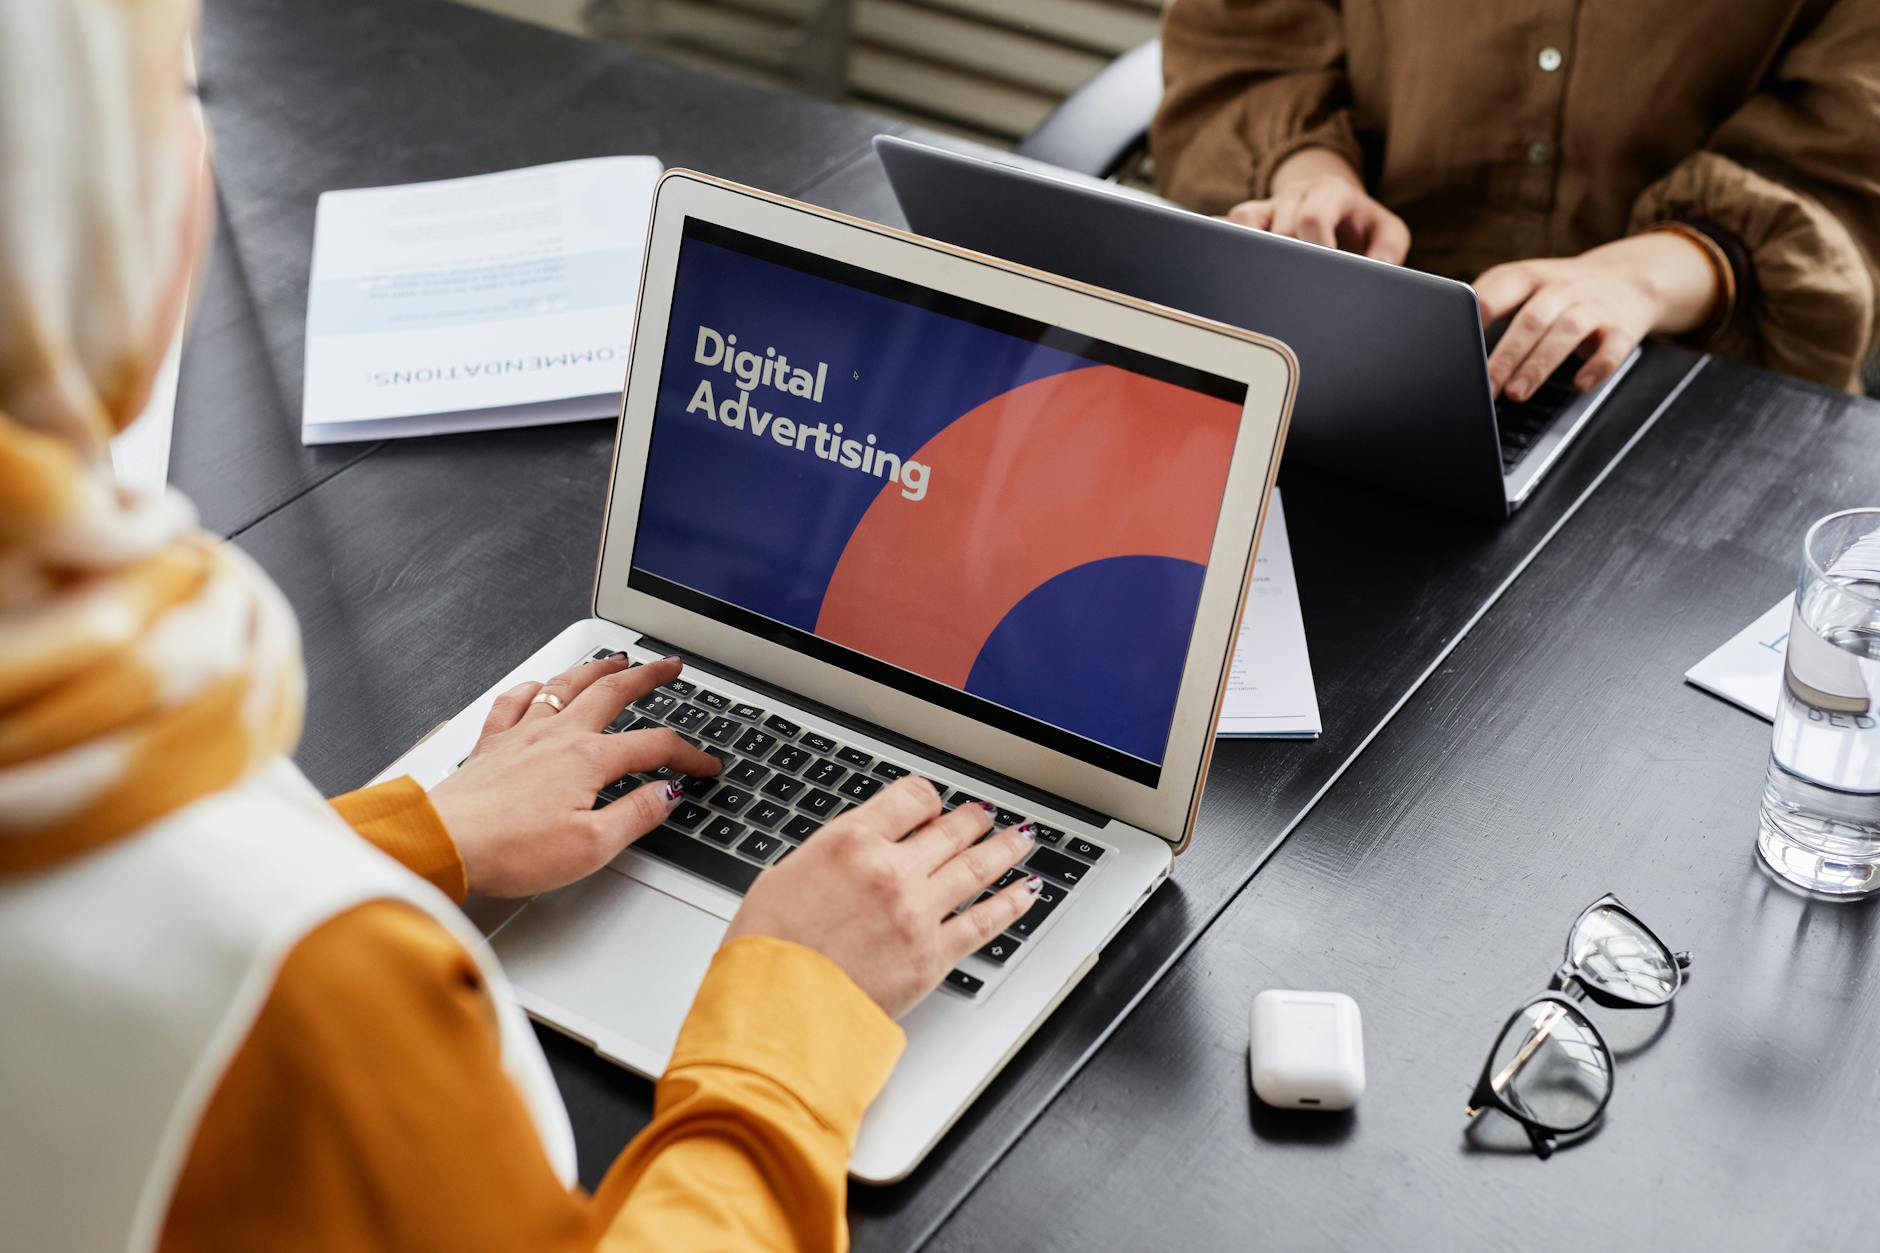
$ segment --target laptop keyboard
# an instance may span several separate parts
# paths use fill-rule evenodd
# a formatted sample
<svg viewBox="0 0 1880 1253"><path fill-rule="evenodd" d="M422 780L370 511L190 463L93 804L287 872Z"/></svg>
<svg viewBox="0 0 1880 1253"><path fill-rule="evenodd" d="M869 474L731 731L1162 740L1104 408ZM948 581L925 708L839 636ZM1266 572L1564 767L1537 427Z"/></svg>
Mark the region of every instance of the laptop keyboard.
<svg viewBox="0 0 1880 1253"><path fill-rule="evenodd" d="M1583 363L1576 357L1571 357L1544 380L1528 400L1516 403L1503 393L1494 400L1504 471L1512 470L1542 434L1551 427L1568 405L1581 394L1573 384L1574 376Z"/></svg>
<svg viewBox="0 0 1880 1253"><path fill-rule="evenodd" d="M679 678L626 708L608 729L611 733L668 726L723 763L720 774L708 778L676 776L669 768L621 778L602 790L594 803L598 809L647 782L680 778L684 795L664 824L629 847L742 896L766 867L782 863L828 821L915 770L765 708L712 690L705 680ZM1094 873L1108 849L1086 835L1034 820L1020 810L999 806L992 831L1032 821L1039 843L1027 860L962 909L1033 873L1045 881L1040 895L1024 916L944 979L944 987L974 999L1014 963L1068 895ZM925 772L949 810L982 800L967 788Z"/></svg>

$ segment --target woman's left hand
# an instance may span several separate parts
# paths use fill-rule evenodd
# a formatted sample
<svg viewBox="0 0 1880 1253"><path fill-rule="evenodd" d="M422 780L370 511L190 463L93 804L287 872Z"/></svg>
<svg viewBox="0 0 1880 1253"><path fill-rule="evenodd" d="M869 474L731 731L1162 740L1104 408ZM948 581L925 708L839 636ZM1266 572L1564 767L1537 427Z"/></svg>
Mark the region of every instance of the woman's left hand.
<svg viewBox="0 0 1880 1253"><path fill-rule="evenodd" d="M648 782L598 811L592 807L599 789L619 778L669 765L677 775L711 776L720 770L719 760L689 744L670 729L603 733L625 707L680 675L681 663L675 657L629 669L625 653L576 666L544 684L525 683L497 697L473 753L457 771L431 790L430 798L459 849L470 889L500 898L526 896L567 884L602 867L635 839L658 826L680 799L676 783ZM564 708L533 701L542 691L552 694Z"/></svg>
<svg viewBox="0 0 1880 1253"><path fill-rule="evenodd" d="M1485 326L1515 314L1488 361L1492 392L1522 402L1575 351L1584 350L1587 357L1573 378L1576 388L1590 391L1611 375L1647 334L1677 334L1694 329L1704 321L1716 296L1716 278L1700 247L1672 232L1649 232L1597 247L1576 257L1540 259L1503 264L1486 271L1474 283Z"/></svg>

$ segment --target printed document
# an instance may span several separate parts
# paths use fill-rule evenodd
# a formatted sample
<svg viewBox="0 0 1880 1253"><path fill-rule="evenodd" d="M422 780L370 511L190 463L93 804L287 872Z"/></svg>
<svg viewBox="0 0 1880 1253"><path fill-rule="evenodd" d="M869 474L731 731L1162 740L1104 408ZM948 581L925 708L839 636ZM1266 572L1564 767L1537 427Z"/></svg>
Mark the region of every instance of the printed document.
<svg viewBox="0 0 1880 1253"><path fill-rule="evenodd" d="M302 442L312 444L543 424L613 416L622 389L653 190L662 168L655 158L630 156L589 159L425 184L325 192L318 202L309 296Z"/></svg>
<svg viewBox="0 0 1880 1253"><path fill-rule="evenodd" d="M1316 738L1322 730L1280 492L1276 488L1271 500L1217 730L1219 736Z"/></svg>

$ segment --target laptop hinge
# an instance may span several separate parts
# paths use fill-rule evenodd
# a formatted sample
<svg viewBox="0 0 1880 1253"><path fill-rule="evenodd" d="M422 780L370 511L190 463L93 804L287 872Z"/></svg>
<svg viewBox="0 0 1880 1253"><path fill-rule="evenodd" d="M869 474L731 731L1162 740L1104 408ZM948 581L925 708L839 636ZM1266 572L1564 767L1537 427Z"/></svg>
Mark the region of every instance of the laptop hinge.
<svg viewBox="0 0 1880 1253"><path fill-rule="evenodd" d="M1105 827L1112 819L1098 811L915 740L773 684L741 670L643 633L640 642L645 647L666 654L676 654L688 661L696 657L700 663L744 685L833 723L931 760L951 770L979 777L1008 791L1068 815L1091 827Z"/></svg>

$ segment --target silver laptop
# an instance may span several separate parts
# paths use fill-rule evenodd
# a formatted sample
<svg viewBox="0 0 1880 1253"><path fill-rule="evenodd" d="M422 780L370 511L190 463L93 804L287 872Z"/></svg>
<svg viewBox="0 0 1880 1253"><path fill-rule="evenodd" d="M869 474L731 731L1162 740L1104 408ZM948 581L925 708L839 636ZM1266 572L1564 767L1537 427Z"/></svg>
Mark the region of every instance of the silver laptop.
<svg viewBox="0 0 1880 1253"><path fill-rule="evenodd" d="M1637 358L1636 350L1596 391L1579 393L1571 382L1578 363L1571 358L1524 403L1491 398L1484 336L1473 291L1467 284L1259 231L1182 209L1152 196L1014 157L989 160L885 136L873 141L909 226L921 234L1273 336L1295 350L1303 376L1288 448L1288 458L1482 515L1503 518L1526 499Z"/></svg>
<svg viewBox="0 0 1880 1253"><path fill-rule="evenodd" d="M909 1048L863 1125L852 1173L883 1183L905 1176L1098 958L1105 945L1158 885L1191 835L1260 527L1284 437L1297 367L1284 347L1262 337L697 175L674 171L657 186L590 616L569 626L388 770L433 785L466 756L495 694L614 648L644 662L677 651L688 661L682 678L623 711L613 730L670 726L722 760L720 776L684 781L686 798L663 825L587 881L479 915L528 1012L628 1068L657 1076L720 937L746 889L838 814L910 772L933 780L948 806L991 800L1003 825L1033 820L1041 840L1026 864L1050 884L1019 924L964 962L905 1020ZM601 805L643 780L629 777L602 791Z"/></svg>

